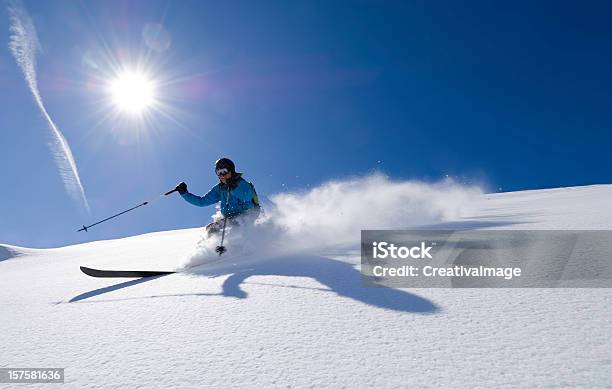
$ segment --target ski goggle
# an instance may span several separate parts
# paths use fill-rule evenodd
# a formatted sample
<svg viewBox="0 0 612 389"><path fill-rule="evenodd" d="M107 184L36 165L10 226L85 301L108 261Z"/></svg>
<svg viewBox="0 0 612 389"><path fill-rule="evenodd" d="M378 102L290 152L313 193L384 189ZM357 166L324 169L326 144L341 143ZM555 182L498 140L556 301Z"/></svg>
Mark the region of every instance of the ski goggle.
<svg viewBox="0 0 612 389"><path fill-rule="evenodd" d="M220 168L215 170L217 176L224 176L230 172L227 168Z"/></svg>

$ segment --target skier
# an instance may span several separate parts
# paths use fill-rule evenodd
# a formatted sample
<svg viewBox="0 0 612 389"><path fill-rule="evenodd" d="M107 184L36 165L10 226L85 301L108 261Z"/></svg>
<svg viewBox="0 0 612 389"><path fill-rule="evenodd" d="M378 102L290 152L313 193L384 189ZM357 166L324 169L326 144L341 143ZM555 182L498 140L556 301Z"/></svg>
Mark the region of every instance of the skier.
<svg viewBox="0 0 612 389"><path fill-rule="evenodd" d="M177 185L175 189L186 201L194 205L202 207L221 202L221 213L233 226L238 224L236 218L239 216L251 216L253 221L259 215L260 209L259 201L253 184L242 178L242 173L235 172L235 164L229 158L221 158L215 162L215 172L220 182L209 190L203 197L197 196L188 192L186 183L182 182ZM206 230L209 236L220 231L223 225L223 219L212 222L206 226Z"/></svg>

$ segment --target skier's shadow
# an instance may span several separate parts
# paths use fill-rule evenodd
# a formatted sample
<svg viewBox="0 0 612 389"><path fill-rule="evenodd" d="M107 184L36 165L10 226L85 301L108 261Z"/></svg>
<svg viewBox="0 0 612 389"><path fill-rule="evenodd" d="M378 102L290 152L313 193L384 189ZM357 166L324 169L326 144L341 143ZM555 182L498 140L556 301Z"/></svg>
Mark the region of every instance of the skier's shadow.
<svg viewBox="0 0 612 389"><path fill-rule="evenodd" d="M229 274L228 278L223 282L221 296L244 299L249 296L240 286L249 278L255 276L276 276L312 278L326 287L312 287L263 284L272 287L276 286L292 288L307 289L331 293L373 306L396 311L426 314L438 312L440 308L427 299L399 289L368 287L362 285L361 274L352 264L324 257L303 255L299 256L281 257L263 261L237 261L233 263L224 261L219 262L216 270L205 265L194 269L190 273L203 276L220 276ZM162 277L163 275L132 280L83 293L70 299L70 303L79 302L88 298L136 285ZM218 294L196 293L189 294L150 296L151 297L166 297L191 295L210 296Z"/></svg>
<svg viewBox="0 0 612 389"><path fill-rule="evenodd" d="M314 279L328 288L311 288L335 293L340 296L348 298L376 307L398 311L418 313L434 313L440 309L429 300L403 290L388 288L366 287L362 285L361 274L352 264L324 257L314 256L290 256L259 262L241 264L243 269L217 273L210 271L194 269L193 273L203 275L216 275L231 274L224 282L222 288L222 295L227 297L242 298L248 298L247 293L240 287L249 277L258 276L267 276L305 277ZM288 286L292 288L302 288L298 286Z"/></svg>

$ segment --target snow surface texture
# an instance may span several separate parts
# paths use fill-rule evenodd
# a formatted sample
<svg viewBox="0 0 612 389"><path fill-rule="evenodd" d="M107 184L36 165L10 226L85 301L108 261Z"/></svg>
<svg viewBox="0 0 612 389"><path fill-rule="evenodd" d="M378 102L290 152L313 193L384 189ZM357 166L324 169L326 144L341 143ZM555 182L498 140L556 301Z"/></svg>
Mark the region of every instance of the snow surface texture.
<svg viewBox="0 0 612 389"><path fill-rule="evenodd" d="M10 38L9 47L24 75L25 79L37 105L46 121L51 132L52 138L50 145L57 165L65 187L69 195L74 199L81 202L89 213L90 209L79 175L75 160L67 140L51 118L44 105L38 87L36 71L36 54L40 49L40 44L33 23L26 10L20 1L15 0L10 2L8 7L10 22Z"/></svg>
<svg viewBox="0 0 612 389"><path fill-rule="evenodd" d="M314 387L569 387L602 388L612 386L611 289L401 289L363 288L360 281L358 247L340 249L332 245L302 248L299 253L280 250L277 255L231 254L219 261L201 265L188 272L147 279L94 279L79 272L78 265L118 269L172 269L190 257L202 234L201 228L152 234L46 250L33 250L4 245L0 251L0 282L2 286L0 323L2 367L66 367L66 388ZM470 206L445 206L444 188L424 186L421 201L430 207L438 197L442 207L423 223L435 227L525 229L612 229L612 186L593 186L474 196L467 190ZM298 198L318 203L318 193L348 190L330 185L308 193L277 198L275 214ZM350 235L350 227L327 226L339 219L305 209L303 219L320 218L312 224L313 230L331 228ZM388 227L383 215L372 228ZM308 228L309 237L325 237ZM351 207L342 209L348 215L358 211ZM357 231L360 216L352 220ZM329 214L336 211L335 205L329 205ZM427 214L414 213L415 220ZM294 223L278 222L286 228Z"/></svg>

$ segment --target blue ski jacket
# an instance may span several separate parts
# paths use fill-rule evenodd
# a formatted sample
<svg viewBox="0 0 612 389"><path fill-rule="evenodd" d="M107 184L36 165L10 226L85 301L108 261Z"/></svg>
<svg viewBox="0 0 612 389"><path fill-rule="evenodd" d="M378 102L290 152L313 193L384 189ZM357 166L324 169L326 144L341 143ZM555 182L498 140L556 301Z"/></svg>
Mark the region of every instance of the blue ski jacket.
<svg viewBox="0 0 612 389"><path fill-rule="evenodd" d="M259 203L256 192L253 185L242 178L240 173L235 173L235 178L228 184L219 183L212 188L202 197L192 194L188 192L181 195L186 201L194 205L202 207L211 205L221 201L221 213L227 217L232 217L243 213L251 209L259 209Z"/></svg>

